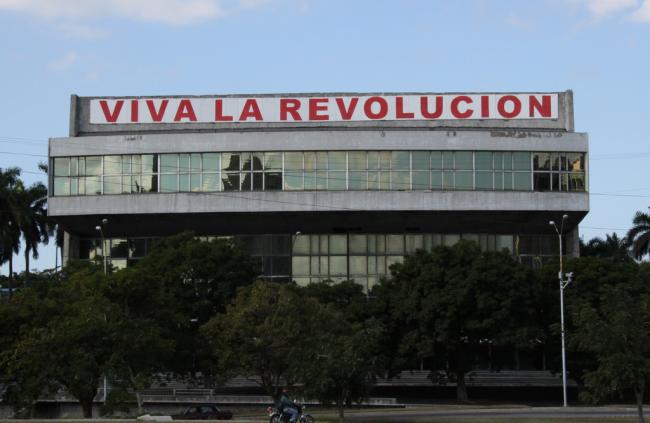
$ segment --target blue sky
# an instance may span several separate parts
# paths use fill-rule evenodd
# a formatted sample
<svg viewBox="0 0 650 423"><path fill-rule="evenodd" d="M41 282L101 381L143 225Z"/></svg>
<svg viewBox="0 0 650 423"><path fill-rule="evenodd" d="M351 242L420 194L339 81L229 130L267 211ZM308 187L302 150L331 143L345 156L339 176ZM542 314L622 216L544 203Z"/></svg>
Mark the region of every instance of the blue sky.
<svg viewBox="0 0 650 423"><path fill-rule="evenodd" d="M650 183L645 173L650 162L650 149L647 125L650 120L650 0L467 0L461 1L291 0L0 0L0 167L20 166L28 182L45 179L37 172L37 162L46 158L48 137L68 135L69 95L148 95L347 91L432 91L574 91L576 131L589 132L591 211L580 227L585 239L615 231L625 233L635 212L650 206ZM41 247L41 259L31 262L40 269L54 266L54 247ZM17 270L23 266L22 258L16 259Z"/></svg>

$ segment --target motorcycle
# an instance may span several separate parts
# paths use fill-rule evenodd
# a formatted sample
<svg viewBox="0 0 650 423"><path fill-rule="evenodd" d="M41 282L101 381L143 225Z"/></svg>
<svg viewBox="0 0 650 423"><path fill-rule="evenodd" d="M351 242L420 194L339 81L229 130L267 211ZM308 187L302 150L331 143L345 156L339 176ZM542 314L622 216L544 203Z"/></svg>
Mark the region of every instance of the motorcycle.
<svg viewBox="0 0 650 423"><path fill-rule="evenodd" d="M269 423L289 423L290 415L280 412L275 406L270 406L266 409L270 418ZM305 412L305 406L301 404L295 403L295 405L298 410L298 416L296 419L296 423L314 423L314 418L309 414Z"/></svg>

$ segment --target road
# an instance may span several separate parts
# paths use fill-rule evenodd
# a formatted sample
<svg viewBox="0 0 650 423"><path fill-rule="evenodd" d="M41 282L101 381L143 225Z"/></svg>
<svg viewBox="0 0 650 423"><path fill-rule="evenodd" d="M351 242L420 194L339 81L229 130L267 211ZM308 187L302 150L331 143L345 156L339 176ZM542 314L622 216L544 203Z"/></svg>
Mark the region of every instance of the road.
<svg viewBox="0 0 650 423"><path fill-rule="evenodd" d="M377 421L388 420L392 421L448 417L474 417L478 418L483 417L490 418L529 417L632 417L637 415L636 408L613 407L532 407L528 408L506 408L502 409L492 408L481 408L445 410L420 408L408 408L383 412L379 411L347 413L346 419L358 421Z"/></svg>

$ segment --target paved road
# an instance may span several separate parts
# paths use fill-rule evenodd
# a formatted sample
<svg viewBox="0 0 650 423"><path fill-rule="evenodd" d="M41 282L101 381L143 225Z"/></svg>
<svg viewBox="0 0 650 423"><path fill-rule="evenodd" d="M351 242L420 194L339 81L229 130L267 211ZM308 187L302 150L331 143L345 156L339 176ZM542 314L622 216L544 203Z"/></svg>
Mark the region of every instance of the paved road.
<svg viewBox="0 0 650 423"><path fill-rule="evenodd" d="M582 417L624 417L637 416L636 408L600 407L530 407L532 408L486 409L469 409L443 410L408 408L401 410L393 410L385 412L366 412L350 413L346 415L346 419L361 421L404 420L423 419L439 417L487 417L491 418L498 417Z"/></svg>

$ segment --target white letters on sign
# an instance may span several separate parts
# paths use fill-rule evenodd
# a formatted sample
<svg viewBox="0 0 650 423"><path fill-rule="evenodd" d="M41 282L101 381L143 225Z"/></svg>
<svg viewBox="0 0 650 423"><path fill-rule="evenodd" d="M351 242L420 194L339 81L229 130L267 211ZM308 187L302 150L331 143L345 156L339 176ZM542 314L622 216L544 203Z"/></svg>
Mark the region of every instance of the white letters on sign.
<svg viewBox="0 0 650 423"><path fill-rule="evenodd" d="M410 120L414 121L439 120L457 120L558 119L558 95L554 93L538 94L453 94L431 95L389 95L298 97L222 97L90 99L90 124L214 123L289 122L307 122L382 121Z"/></svg>

